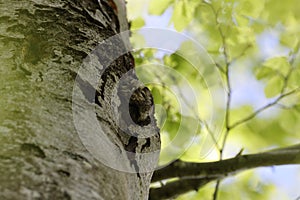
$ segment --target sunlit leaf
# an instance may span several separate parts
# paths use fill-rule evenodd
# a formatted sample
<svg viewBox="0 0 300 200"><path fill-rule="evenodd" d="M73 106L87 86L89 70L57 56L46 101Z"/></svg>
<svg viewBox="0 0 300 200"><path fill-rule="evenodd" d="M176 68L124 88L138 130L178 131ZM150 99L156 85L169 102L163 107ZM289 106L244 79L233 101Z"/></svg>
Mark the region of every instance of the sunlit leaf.
<svg viewBox="0 0 300 200"><path fill-rule="evenodd" d="M264 6L264 0L241 0L236 2L236 11L239 15L244 16L255 18L256 18L261 14L259 13L263 12Z"/></svg>
<svg viewBox="0 0 300 200"><path fill-rule="evenodd" d="M143 15L147 8L147 2L150 0L128 0L126 1L127 13L127 17L129 21L141 17Z"/></svg>
<svg viewBox="0 0 300 200"><path fill-rule="evenodd" d="M158 87L152 87L151 91L152 93L152 95L154 99L154 103L157 104L162 104L162 96L161 92Z"/></svg>
<svg viewBox="0 0 300 200"><path fill-rule="evenodd" d="M285 76L288 72L290 68L291 67L289 62L288 61L287 57L276 57L269 59L265 62L263 64L264 66L269 68L275 70Z"/></svg>
<svg viewBox="0 0 300 200"><path fill-rule="evenodd" d="M257 80L261 80L262 79L267 78L274 75L274 70L268 67L262 67L264 66L260 67L259 67L255 69L255 75L257 79Z"/></svg>
<svg viewBox="0 0 300 200"><path fill-rule="evenodd" d="M254 33L252 29L248 27L244 27L232 26L231 29L230 34L226 37L227 47L229 48L230 56L233 58L238 57L248 52L245 51L249 50L249 48L255 45L255 37Z"/></svg>
<svg viewBox="0 0 300 200"><path fill-rule="evenodd" d="M281 91L284 84L284 82L281 77L277 76L272 77L269 81L268 81L266 86L264 90L266 97L269 98L274 97L280 94Z"/></svg>
<svg viewBox="0 0 300 200"><path fill-rule="evenodd" d="M157 121L157 126L160 128L164 127L164 125L166 121L167 117L167 110L163 107L164 106L160 104L156 104L155 107L155 117Z"/></svg>
<svg viewBox="0 0 300 200"><path fill-rule="evenodd" d="M292 49L292 50L296 50L297 52L297 47L299 43L299 37L297 35L288 33L283 33L281 36L280 41L282 44Z"/></svg>
<svg viewBox="0 0 300 200"><path fill-rule="evenodd" d="M173 0L151 0L150 3L149 9L149 13L155 15L160 15L175 1Z"/></svg>
<svg viewBox="0 0 300 200"><path fill-rule="evenodd" d="M181 31L185 29L187 25L191 22L194 16L194 12L200 2L201 1L189 0L191 1L184 0L180 0L182 1L177 1L174 6L173 14L171 20L174 24L174 26L177 31Z"/></svg>
<svg viewBox="0 0 300 200"><path fill-rule="evenodd" d="M138 29L144 26L145 24L144 19L142 18L138 18L134 19L131 23L131 29Z"/></svg>
<svg viewBox="0 0 300 200"><path fill-rule="evenodd" d="M288 86L293 89L298 88L300 87L300 69L295 69L291 74L289 79Z"/></svg>
<svg viewBox="0 0 300 200"><path fill-rule="evenodd" d="M297 16L298 20L299 14L299 10L297 6L298 2L297 0L288 0L283 3L279 1L275 0L269 0L267 1L266 2L264 12L262 12L262 18L264 18L268 20L271 23L275 24L280 23L285 24L289 24L290 20L290 16Z"/></svg>

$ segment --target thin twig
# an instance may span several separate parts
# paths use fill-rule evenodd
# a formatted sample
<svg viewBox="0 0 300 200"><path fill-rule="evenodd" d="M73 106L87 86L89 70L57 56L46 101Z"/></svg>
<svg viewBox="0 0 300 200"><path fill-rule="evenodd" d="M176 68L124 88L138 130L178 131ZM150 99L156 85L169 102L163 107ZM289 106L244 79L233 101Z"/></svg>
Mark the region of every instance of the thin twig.
<svg viewBox="0 0 300 200"><path fill-rule="evenodd" d="M214 14L215 18L215 22L218 28L222 42L224 59L225 61L225 68L224 72L226 79L227 93L227 97L225 115L225 133L221 146L221 148L219 148L219 160L221 161L223 158L224 151L226 142L231 129L230 128L230 118L231 98L232 98L231 93L232 95L230 80L230 68L231 62L229 59L228 51L227 49L226 38L222 30L221 26L218 26L219 22L218 21L218 15L219 11L216 11L212 5L207 3L207 4L211 9ZM213 196L213 200L217 200L218 193L221 181L221 179L218 179L215 188Z"/></svg>
<svg viewBox="0 0 300 200"><path fill-rule="evenodd" d="M240 125L252 119L258 115L258 114L274 105L278 103L279 101L288 96L298 92L300 91L300 87L297 88L292 90L283 94L282 94L278 97L272 102L258 109L254 112L248 116L243 119L240 120L232 124L229 128L231 129L235 128Z"/></svg>
<svg viewBox="0 0 300 200"><path fill-rule="evenodd" d="M221 182L219 178L216 183L215 189L213 195L213 200L217 200L218 196L219 186L220 188L220 182Z"/></svg>
<svg viewBox="0 0 300 200"><path fill-rule="evenodd" d="M288 82L292 73L294 69L292 66L294 62L293 55L292 55L290 60L289 62L291 66L286 76L280 73L279 74L283 76L284 82L279 97L278 97L272 102L258 109L254 112L243 119L240 120L232 124L229 128L232 129L252 119L258 115L258 114L271 107L274 105L278 104L279 101L285 97L295 93L300 89L298 88L285 93L286 90L288 85Z"/></svg>

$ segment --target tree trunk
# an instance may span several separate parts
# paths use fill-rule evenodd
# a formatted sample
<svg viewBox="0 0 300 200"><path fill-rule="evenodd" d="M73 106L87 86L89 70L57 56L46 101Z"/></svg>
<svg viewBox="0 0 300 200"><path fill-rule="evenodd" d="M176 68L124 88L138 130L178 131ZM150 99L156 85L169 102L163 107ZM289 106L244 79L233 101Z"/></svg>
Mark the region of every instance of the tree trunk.
<svg viewBox="0 0 300 200"><path fill-rule="evenodd" d="M128 31L109 39L110 37L127 30L125 3L121 0L80 0L30 0L8 1L0 0L0 72L1 76L0 120L0 199L143 199L147 199L152 172L157 162L160 147L159 134L153 116L153 101L148 89L138 82L134 70L134 62L130 52Z"/></svg>

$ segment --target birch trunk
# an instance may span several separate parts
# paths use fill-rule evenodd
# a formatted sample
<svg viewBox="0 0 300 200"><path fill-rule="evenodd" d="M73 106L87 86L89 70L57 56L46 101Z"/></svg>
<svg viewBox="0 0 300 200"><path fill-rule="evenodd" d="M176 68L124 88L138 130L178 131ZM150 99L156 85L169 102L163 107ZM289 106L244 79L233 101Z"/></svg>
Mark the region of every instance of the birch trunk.
<svg viewBox="0 0 300 200"><path fill-rule="evenodd" d="M153 106L143 109L151 103L151 94L137 101L132 97L142 95L141 91L147 91L135 76L133 59L130 53L128 33L115 38L112 43L102 43L106 39L128 29L124 2L108 0L55 0L28 0L8 1L0 0L0 89L1 93L0 108L0 199L139 199L147 199L151 176L157 161L160 146L159 135L153 116Z"/></svg>

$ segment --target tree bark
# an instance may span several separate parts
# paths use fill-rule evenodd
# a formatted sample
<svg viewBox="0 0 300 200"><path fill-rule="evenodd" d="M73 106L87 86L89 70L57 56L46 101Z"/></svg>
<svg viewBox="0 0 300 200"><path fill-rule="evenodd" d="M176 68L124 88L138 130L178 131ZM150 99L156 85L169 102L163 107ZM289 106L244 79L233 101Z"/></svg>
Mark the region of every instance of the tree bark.
<svg viewBox="0 0 300 200"><path fill-rule="evenodd" d="M1 76L0 120L0 199L143 199L147 199L151 176L157 162L160 145L159 135L153 115L152 97L135 76L133 59L130 52L128 31L108 42L102 41L128 29L124 2L120 0L85 0L81 1L73 0L30 0L8 1L0 0L0 72ZM137 98L142 95L142 99Z"/></svg>

